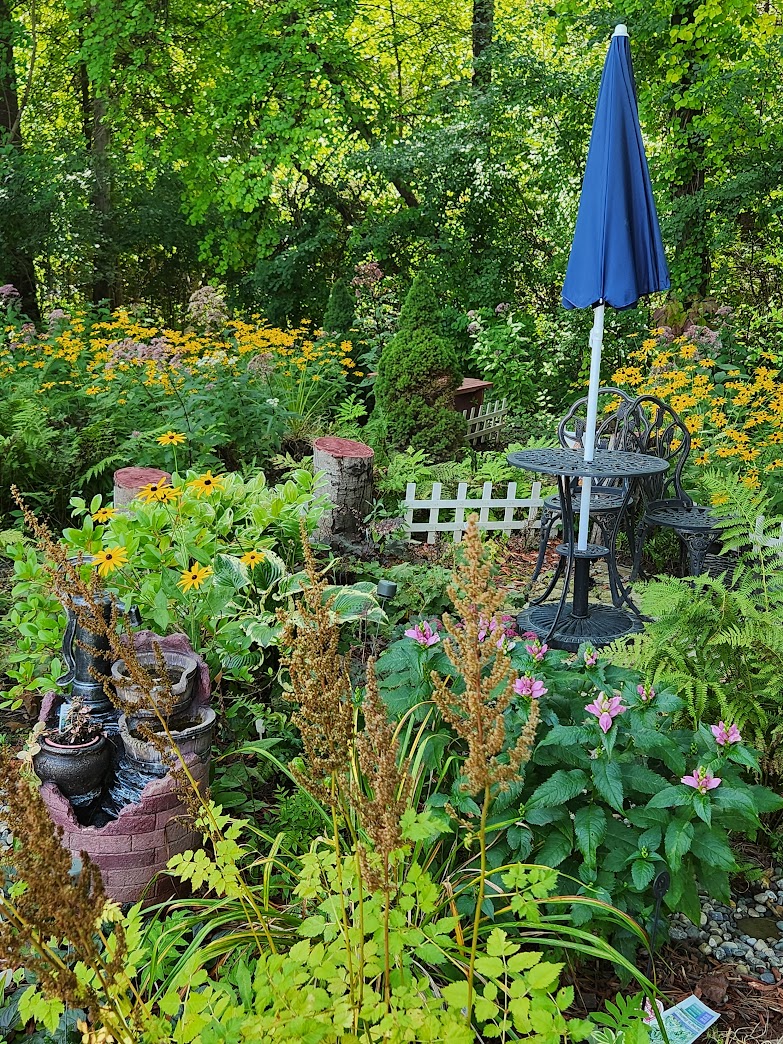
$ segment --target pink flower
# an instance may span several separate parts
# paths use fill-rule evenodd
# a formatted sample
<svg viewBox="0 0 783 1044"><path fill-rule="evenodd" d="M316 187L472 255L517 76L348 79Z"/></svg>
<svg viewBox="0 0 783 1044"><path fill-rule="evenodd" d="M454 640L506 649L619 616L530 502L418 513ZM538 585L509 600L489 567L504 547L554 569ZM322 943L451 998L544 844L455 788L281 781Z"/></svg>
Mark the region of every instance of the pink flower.
<svg viewBox="0 0 783 1044"><path fill-rule="evenodd" d="M404 632L405 636L411 638L422 646L429 647L439 642L441 637L433 630L428 621L424 621L408 629Z"/></svg>
<svg viewBox="0 0 783 1044"><path fill-rule="evenodd" d="M616 716L625 712L628 708L622 704L620 696L609 697L603 694L597 695L593 703L586 705L585 710L598 718L599 725L605 734L609 731Z"/></svg>
<svg viewBox="0 0 783 1044"><path fill-rule="evenodd" d="M648 688L641 684L637 686L637 692L642 702L651 702L655 697L655 689L651 686Z"/></svg>
<svg viewBox="0 0 783 1044"><path fill-rule="evenodd" d="M718 725L713 725L710 727L716 741L719 746L723 746L741 742L742 738L738 728L735 723L728 727L721 720Z"/></svg>
<svg viewBox="0 0 783 1044"><path fill-rule="evenodd" d="M533 699L537 699L547 693L548 689L544 686L543 681L534 678L530 675L523 675L514 684L514 691L519 695L527 696Z"/></svg>
<svg viewBox="0 0 783 1044"><path fill-rule="evenodd" d="M697 790L700 794L704 794L708 791L714 789L719 786L721 782L721 778L715 777L710 769L705 769L700 766L690 775L684 776L680 779L682 783Z"/></svg>
<svg viewBox="0 0 783 1044"><path fill-rule="evenodd" d="M542 644L538 638L525 645L525 649L531 657L537 661L542 661L548 651L548 646L546 643Z"/></svg>
<svg viewBox="0 0 783 1044"><path fill-rule="evenodd" d="M586 666L594 666L597 662L599 657L597 651L592 646L588 645L583 652L583 658Z"/></svg>

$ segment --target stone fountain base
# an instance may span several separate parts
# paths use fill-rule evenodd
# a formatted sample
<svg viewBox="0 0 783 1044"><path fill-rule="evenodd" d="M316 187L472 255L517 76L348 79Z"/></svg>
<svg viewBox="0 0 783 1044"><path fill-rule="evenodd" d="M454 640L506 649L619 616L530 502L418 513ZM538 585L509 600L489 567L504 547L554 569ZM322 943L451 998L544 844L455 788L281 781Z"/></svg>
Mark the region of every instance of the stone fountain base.
<svg viewBox="0 0 783 1044"><path fill-rule="evenodd" d="M41 794L53 822L63 830L62 845L77 858L84 851L100 870L108 896L119 903L132 903L141 900L152 902L171 897L176 891L175 882L164 873L170 856L201 847L202 840L171 776L167 774L159 778L139 777L138 792L110 819L104 814L85 816L85 810L74 806L52 782L43 784ZM164 650L194 656L199 663L190 711L209 707L210 681L206 663L194 654L184 636L175 635L162 638L147 630L134 634L134 644L139 652L151 650L154 641ZM205 793L209 782L209 750L202 754L189 753L184 760L201 793ZM61 695L52 693L44 699L40 719L53 726ZM115 770L121 762L121 748L116 721L105 726L116 747Z"/></svg>

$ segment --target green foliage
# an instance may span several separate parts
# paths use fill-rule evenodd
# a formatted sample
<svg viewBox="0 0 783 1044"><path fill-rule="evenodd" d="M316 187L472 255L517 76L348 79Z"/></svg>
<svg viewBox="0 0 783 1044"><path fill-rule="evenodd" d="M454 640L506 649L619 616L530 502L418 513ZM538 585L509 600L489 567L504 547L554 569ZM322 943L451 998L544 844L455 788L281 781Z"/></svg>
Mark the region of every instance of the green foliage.
<svg viewBox="0 0 783 1044"><path fill-rule="evenodd" d="M755 754L742 743L719 747L710 730L700 723L687 730L680 728L686 701L658 684L652 699L643 699L644 675L600 659L593 667L585 666L582 649L575 661L566 654L548 650L540 661L519 640L510 655L517 671L541 679L547 691L540 699L542 718L533 755L521 781L495 796L487 821L493 836L492 857L500 865L513 860L532 860L557 868L575 894L602 899L646 924L652 913L651 881L667 865L673 879L665 903L699 922L699 890L727 902L730 876L736 867L728 831L756 836L760 812L783 807L783 800L742 778L758 770ZM452 830L454 814L476 819L477 809L461 790L461 765L466 752L431 704L431 671L445 672L447 662L440 643L426 649L406 637L392 644L379 658L377 666L383 696L394 718L405 720L412 716L424 734L417 739L427 774L422 782L422 798ZM572 922L606 932L616 947L630 956L636 944L624 926L602 921L601 908L572 908ZM585 707L601 695L619 696L626 711L616 716L606 734ZM723 782L704 796L679 780L699 766L711 769ZM515 737L527 716L521 700L506 712L506 729Z"/></svg>
<svg viewBox="0 0 783 1044"><path fill-rule="evenodd" d="M353 328L356 305L356 295L352 293L344 279L337 279L332 287L322 325L323 329L328 335L346 337Z"/></svg>
<svg viewBox="0 0 783 1044"><path fill-rule="evenodd" d="M454 393L462 381L456 352L438 331L440 310L428 278L420 274L414 281L401 311L399 330L382 351L375 387L376 400L385 420L389 440L397 449L422 449L438 460L448 456L462 443L466 429L465 419L453 409Z"/></svg>
<svg viewBox="0 0 783 1044"><path fill-rule="evenodd" d="M727 571L716 577L706 575L687 580L661 579L647 584L642 595L642 608L654 621L625 649L616 649L617 658L637 666L655 681L673 685L683 698L688 719L694 727L703 719L733 721L746 731L754 744L764 753L766 765L779 773L783 770L781 749L780 694L783 689L783 638L778 624L783 615L783 567L779 544L781 517L769 516L759 524L770 503L765 496L712 471L702 481L725 516L720 526Z"/></svg>

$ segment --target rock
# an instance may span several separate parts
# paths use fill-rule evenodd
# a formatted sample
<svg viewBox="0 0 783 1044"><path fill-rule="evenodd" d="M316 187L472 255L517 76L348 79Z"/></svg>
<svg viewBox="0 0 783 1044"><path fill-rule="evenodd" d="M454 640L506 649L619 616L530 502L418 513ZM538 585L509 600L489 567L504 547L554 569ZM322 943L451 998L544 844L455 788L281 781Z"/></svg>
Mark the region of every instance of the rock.
<svg viewBox="0 0 783 1044"><path fill-rule="evenodd" d="M700 952L706 955L710 955L712 951L712 947L707 943L702 943L699 947Z"/></svg>
<svg viewBox="0 0 783 1044"><path fill-rule="evenodd" d="M702 927L706 926L708 918L707 917L706 913L702 912L700 918L700 924Z"/></svg>
<svg viewBox="0 0 783 1044"><path fill-rule="evenodd" d="M768 912L766 905L760 904L756 904L755 910L761 915L766 915Z"/></svg>
<svg viewBox="0 0 783 1044"><path fill-rule="evenodd" d="M726 960L729 955L727 951L724 946L718 946L714 952L714 956L717 960L722 961Z"/></svg>
<svg viewBox="0 0 783 1044"><path fill-rule="evenodd" d="M688 938L686 931L677 925L672 925L670 928L670 936L672 940L678 941L682 941Z"/></svg>
<svg viewBox="0 0 783 1044"><path fill-rule="evenodd" d="M775 899L775 894L769 891L765 891L757 894L753 897L755 902L764 904L769 899Z"/></svg>
<svg viewBox="0 0 783 1044"><path fill-rule="evenodd" d="M724 918L723 913L715 911L712 916L712 921L719 924L723 922Z"/></svg>
<svg viewBox="0 0 783 1044"><path fill-rule="evenodd" d="M760 975L760 979L763 983L773 985L776 981L774 976L770 971L765 971Z"/></svg>
<svg viewBox="0 0 783 1044"><path fill-rule="evenodd" d="M713 948L718 947L721 943L721 939L713 935L711 935L707 940L710 947Z"/></svg>
<svg viewBox="0 0 783 1044"><path fill-rule="evenodd" d="M765 940L760 939L755 941L754 946L755 951L765 951L769 948Z"/></svg>
<svg viewBox="0 0 783 1044"><path fill-rule="evenodd" d="M737 963L736 968L738 974L747 976L749 973L749 969L747 965L742 963Z"/></svg>

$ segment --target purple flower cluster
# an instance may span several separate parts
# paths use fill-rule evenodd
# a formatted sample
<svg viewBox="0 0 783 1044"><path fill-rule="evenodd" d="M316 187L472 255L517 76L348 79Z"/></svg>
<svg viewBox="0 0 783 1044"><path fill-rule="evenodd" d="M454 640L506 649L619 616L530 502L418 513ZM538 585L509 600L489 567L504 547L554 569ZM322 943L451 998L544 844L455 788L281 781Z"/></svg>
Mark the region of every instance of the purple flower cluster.
<svg viewBox="0 0 783 1044"><path fill-rule="evenodd" d="M69 313L60 308L55 308L48 314L47 319L48 325L50 330L54 330L58 324L67 322L71 319Z"/></svg>
<svg viewBox="0 0 783 1044"><path fill-rule="evenodd" d="M351 286L357 290L357 296L360 289L365 288L371 288L381 281L385 277L377 261L358 263L354 269L355 273L354 277L351 281Z"/></svg>
<svg viewBox="0 0 783 1044"><path fill-rule="evenodd" d="M134 364L143 364L150 361L163 364L177 370L181 361L181 354L169 354L171 343L163 336L151 338L149 344L142 344L129 337L112 343L108 347L108 358L106 364L106 370L111 369L123 362Z"/></svg>
<svg viewBox="0 0 783 1044"><path fill-rule="evenodd" d="M0 287L0 306L7 306L18 300L21 296L18 290L11 284L6 284Z"/></svg>
<svg viewBox="0 0 783 1044"><path fill-rule="evenodd" d="M198 289L190 296L188 306L188 314L193 322L202 326L207 333L224 328L228 315L224 298L220 292L209 284Z"/></svg>
<svg viewBox="0 0 783 1044"><path fill-rule="evenodd" d="M495 315L503 315L507 313L511 310L511 304L507 302L501 302L496 306L495 311Z"/></svg>

